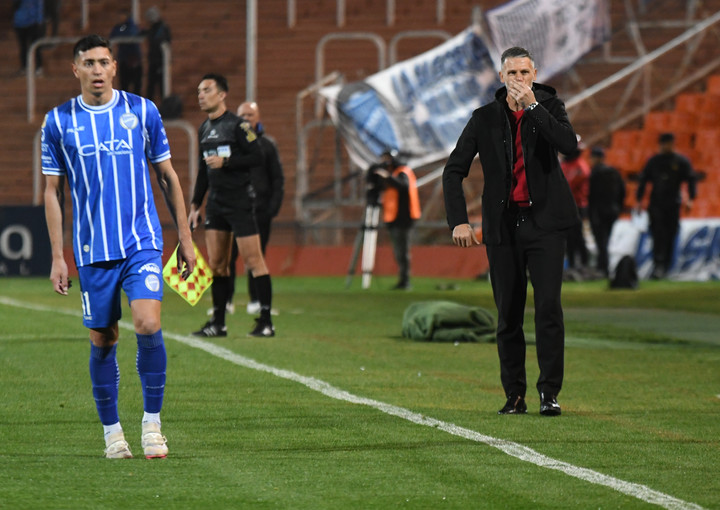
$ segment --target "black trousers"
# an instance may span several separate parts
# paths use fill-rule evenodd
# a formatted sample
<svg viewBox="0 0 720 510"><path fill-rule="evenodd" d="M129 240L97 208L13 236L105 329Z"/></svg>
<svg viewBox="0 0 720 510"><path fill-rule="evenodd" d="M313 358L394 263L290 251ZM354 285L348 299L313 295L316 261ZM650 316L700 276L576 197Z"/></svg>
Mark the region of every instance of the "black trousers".
<svg viewBox="0 0 720 510"><path fill-rule="evenodd" d="M580 267L584 268L588 266L589 254L585 241L583 229L583 224L582 222L569 230L567 236L567 250L568 268L575 268L579 256L580 261ZM583 219L587 216L587 212L585 208L579 208L581 219Z"/></svg>
<svg viewBox="0 0 720 510"><path fill-rule="evenodd" d="M45 27L44 23L21 28L15 28L16 35L18 40L20 61L22 70L25 70L27 65L27 53L32 43L44 36L45 32ZM35 55L36 61L36 69L43 66L42 54L40 49L36 49Z"/></svg>
<svg viewBox="0 0 720 510"><path fill-rule="evenodd" d="M398 267L398 285L405 285L409 283L410 275L410 241L411 227L407 226L399 226L388 223L388 229L392 244L394 257Z"/></svg>
<svg viewBox="0 0 720 510"><path fill-rule="evenodd" d="M663 205L655 205L651 204L648 208L650 234L653 240L653 257L654 267L653 272L659 276L664 276L671 267L675 240L679 229L679 221L680 215L679 206L675 204Z"/></svg>
<svg viewBox="0 0 720 510"><path fill-rule="evenodd" d="M148 68L146 88L146 99L154 100L155 92L159 92L160 99L154 102L159 105L164 98L163 89L164 74L163 73L162 62L158 63L149 63Z"/></svg>
<svg viewBox="0 0 720 510"><path fill-rule="evenodd" d="M143 70L141 65L134 65L119 61L118 66L120 89L139 95L141 95L141 87Z"/></svg>
<svg viewBox="0 0 720 510"><path fill-rule="evenodd" d="M606 214L598 212L591 212L589 219L593 235L597 247L598 253L596 267L607 276L608 272L609 256L608 251L609 241L613 226L618 216L612 213Z"/></svg>
<svg viewBox="0 0 720 510"><path fill-rule="evenodd" d="M507 396L514 395L525 396L527 387L525 364L526 354L526 341L523 328L527 293L528 275L534 291L535 323L535 337L537 356L540 373L536 386L538 391L557 395L561 390L564 373L564 324L561 303L561 292L564 258L566 246L566 233L558 231L545 231L536 226L531 209L513 209L507 211L503 222L504 234L503 239L510 239L507 243L487 246L487 251L492 288L498 314L497 341L502 385Z"/></svg>

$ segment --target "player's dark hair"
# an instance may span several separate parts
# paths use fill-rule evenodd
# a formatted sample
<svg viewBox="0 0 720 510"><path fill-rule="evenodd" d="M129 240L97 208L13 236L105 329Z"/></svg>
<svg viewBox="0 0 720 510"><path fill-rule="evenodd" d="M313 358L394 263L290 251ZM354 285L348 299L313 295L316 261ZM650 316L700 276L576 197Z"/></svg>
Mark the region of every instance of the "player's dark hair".
<svg viewBox="0 0 720 510"><path fill-rule="evenodd" d="M79 53L84 52L97 47L106 47L112 55L112 48L110 42L105 38L97 34L93 34L84 37L77 41L73 50L73 59L78 57Z"/></svg>
<svg viewBox="0 0 720 510"><path fill-rule="evenodd" d="M218 89L222 91L227 93L229 89L227 79L222 75L214 73L208 73L202 77L201 81L208 80L212 80L216 82Z"/></svg>
<svg viewBox="0 0 720 510"><path fill-rule="evenodd" d="M505 50L502 54L500 63L502 67L506 60L512 58L529 58L534 68L535 64L534 59L531 54L527 49L520 47L512 47Z"/></svg>

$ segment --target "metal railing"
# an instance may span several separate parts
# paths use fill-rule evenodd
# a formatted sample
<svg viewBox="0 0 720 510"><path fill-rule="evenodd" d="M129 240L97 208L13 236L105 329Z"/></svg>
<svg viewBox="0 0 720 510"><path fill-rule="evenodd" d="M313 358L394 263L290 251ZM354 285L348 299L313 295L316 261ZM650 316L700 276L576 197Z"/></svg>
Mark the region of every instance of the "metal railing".
<svg viewBox="0 0 720 510"><path fill-rule="evenodd" d="M325 66L325 47L329 42L339 40L349 41L354 40L368 40L376 46L378 55L378 70L385 69L387 61L386 56L386 45L384 39L377 34L370 32L335 32L327 34L321 38L316 47L315 56L315 81L319 82L325 74L324 70Z"/></svg>
<svg viewBox="0 0 720 510"><path fill-rule="evenodd" d="M297 23L297 0L287 0L287 27L294 28ZM346 20L346 0L336 0L336 24L339 28L345 26ZM386 26L394 26L396 18L396 4L397 0L386 0ZM436 0L436 21L439 25L445 22L446 0Z"/></svg>
<svg viewBox="0 0 720 510"><path fill-rule="evenodd" d="M295 205L296 217L299 221L304 216L303 211L303 199L309 190L309 182L307 158L307 132L303 114L303 102L306 98L317 94L319 89L329 84L341 82L343 76L338 72L333 72L317 81L313 84L298 93L296 97L296 133L297 145L296 168L296 182Z"/></svg>
<svg viewBox="0 0 720 510"><path fill-rule="evenodd" d="M438 38L444 41L449 40L452 36L449 32L441 30L410 30L406 31L400 32L393 37L390 42L388 51L389 53L389 65L391 66L398 62L398 52L397 48L399 43L403 40L411 38Z"/></svg>
<svg viewBox="0 0 720 510"><path fill-rule="evenodd" d="M655 94L649 94L652 76L649 70L654 62L685 44L691 45L682 65L683 68L697 49L697 45L692 45L693 40L703 35L720 22L720 11L711 16L695 23L690 23L688 30L652 51L632 60L630 64L610 76L574 95L567 100L566 107L571 115L597 95L628 78L631 78L623 93L619 95L615 113L602 123L604 128L584 139L586 145L592 145L613 131L621 128L644 115L654 108L668 100L693 83L708 75L720 66L720 56L710 59L693 73L676 70L680 76L661 91ZM642 104L623 114L626 105L635 89L643 81ZM635 33L637 47L644 52L644 46L639 39L639 33Z"/></svg>
<svg viewBox="0 0 720 510"><path fill-rule="evenodd" d="M89 0L81 0L80 11L81 17L81 21L80 26L83 31L86 31L89 25ZM139 0L131 0L131 12L134 20L138 20L140 12L140 4Z"/></svg>

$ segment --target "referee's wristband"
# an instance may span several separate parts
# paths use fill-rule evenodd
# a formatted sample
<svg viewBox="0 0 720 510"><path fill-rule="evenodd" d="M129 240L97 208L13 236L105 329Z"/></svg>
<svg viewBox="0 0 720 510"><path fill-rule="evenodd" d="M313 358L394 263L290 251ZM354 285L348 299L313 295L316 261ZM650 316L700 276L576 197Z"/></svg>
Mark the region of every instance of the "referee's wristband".
<svg viewBox="0 0 720 510"><path fill-rule="evenodd" d="M538 106L538 102L533 102L525 108L525 111L530 111L534 109L534 108Z"/></svg>

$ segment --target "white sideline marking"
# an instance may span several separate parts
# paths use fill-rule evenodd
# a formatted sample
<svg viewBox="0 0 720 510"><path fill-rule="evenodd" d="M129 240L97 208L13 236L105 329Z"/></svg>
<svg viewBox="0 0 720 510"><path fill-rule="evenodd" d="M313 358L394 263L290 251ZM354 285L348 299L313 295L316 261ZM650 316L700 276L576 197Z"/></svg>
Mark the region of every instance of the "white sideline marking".
<svg viewBox="0 0 720 510"><path fill-rule="evenodd" d="M602 485L634 498L671 510L703 510L703 507L652 489L644 485L628 482L594 471L551 458L520 444L486 435L454 424L421 415L410 410L379 401L358 396L335 387L324 381L261 363L199 338L171 333L163 330L163 336L203 351L240 366L272 375L301 384L334 399L367 406L417 424L439 429L453 435L490 446L518 459L542 467L559 471L568 475L593 484ZM0 304L41 311L47 311L75 316L80 315L75 312L28 303L0 296ZM120 327L132 331L133 327L131 323L120 321Z"/></svg>

